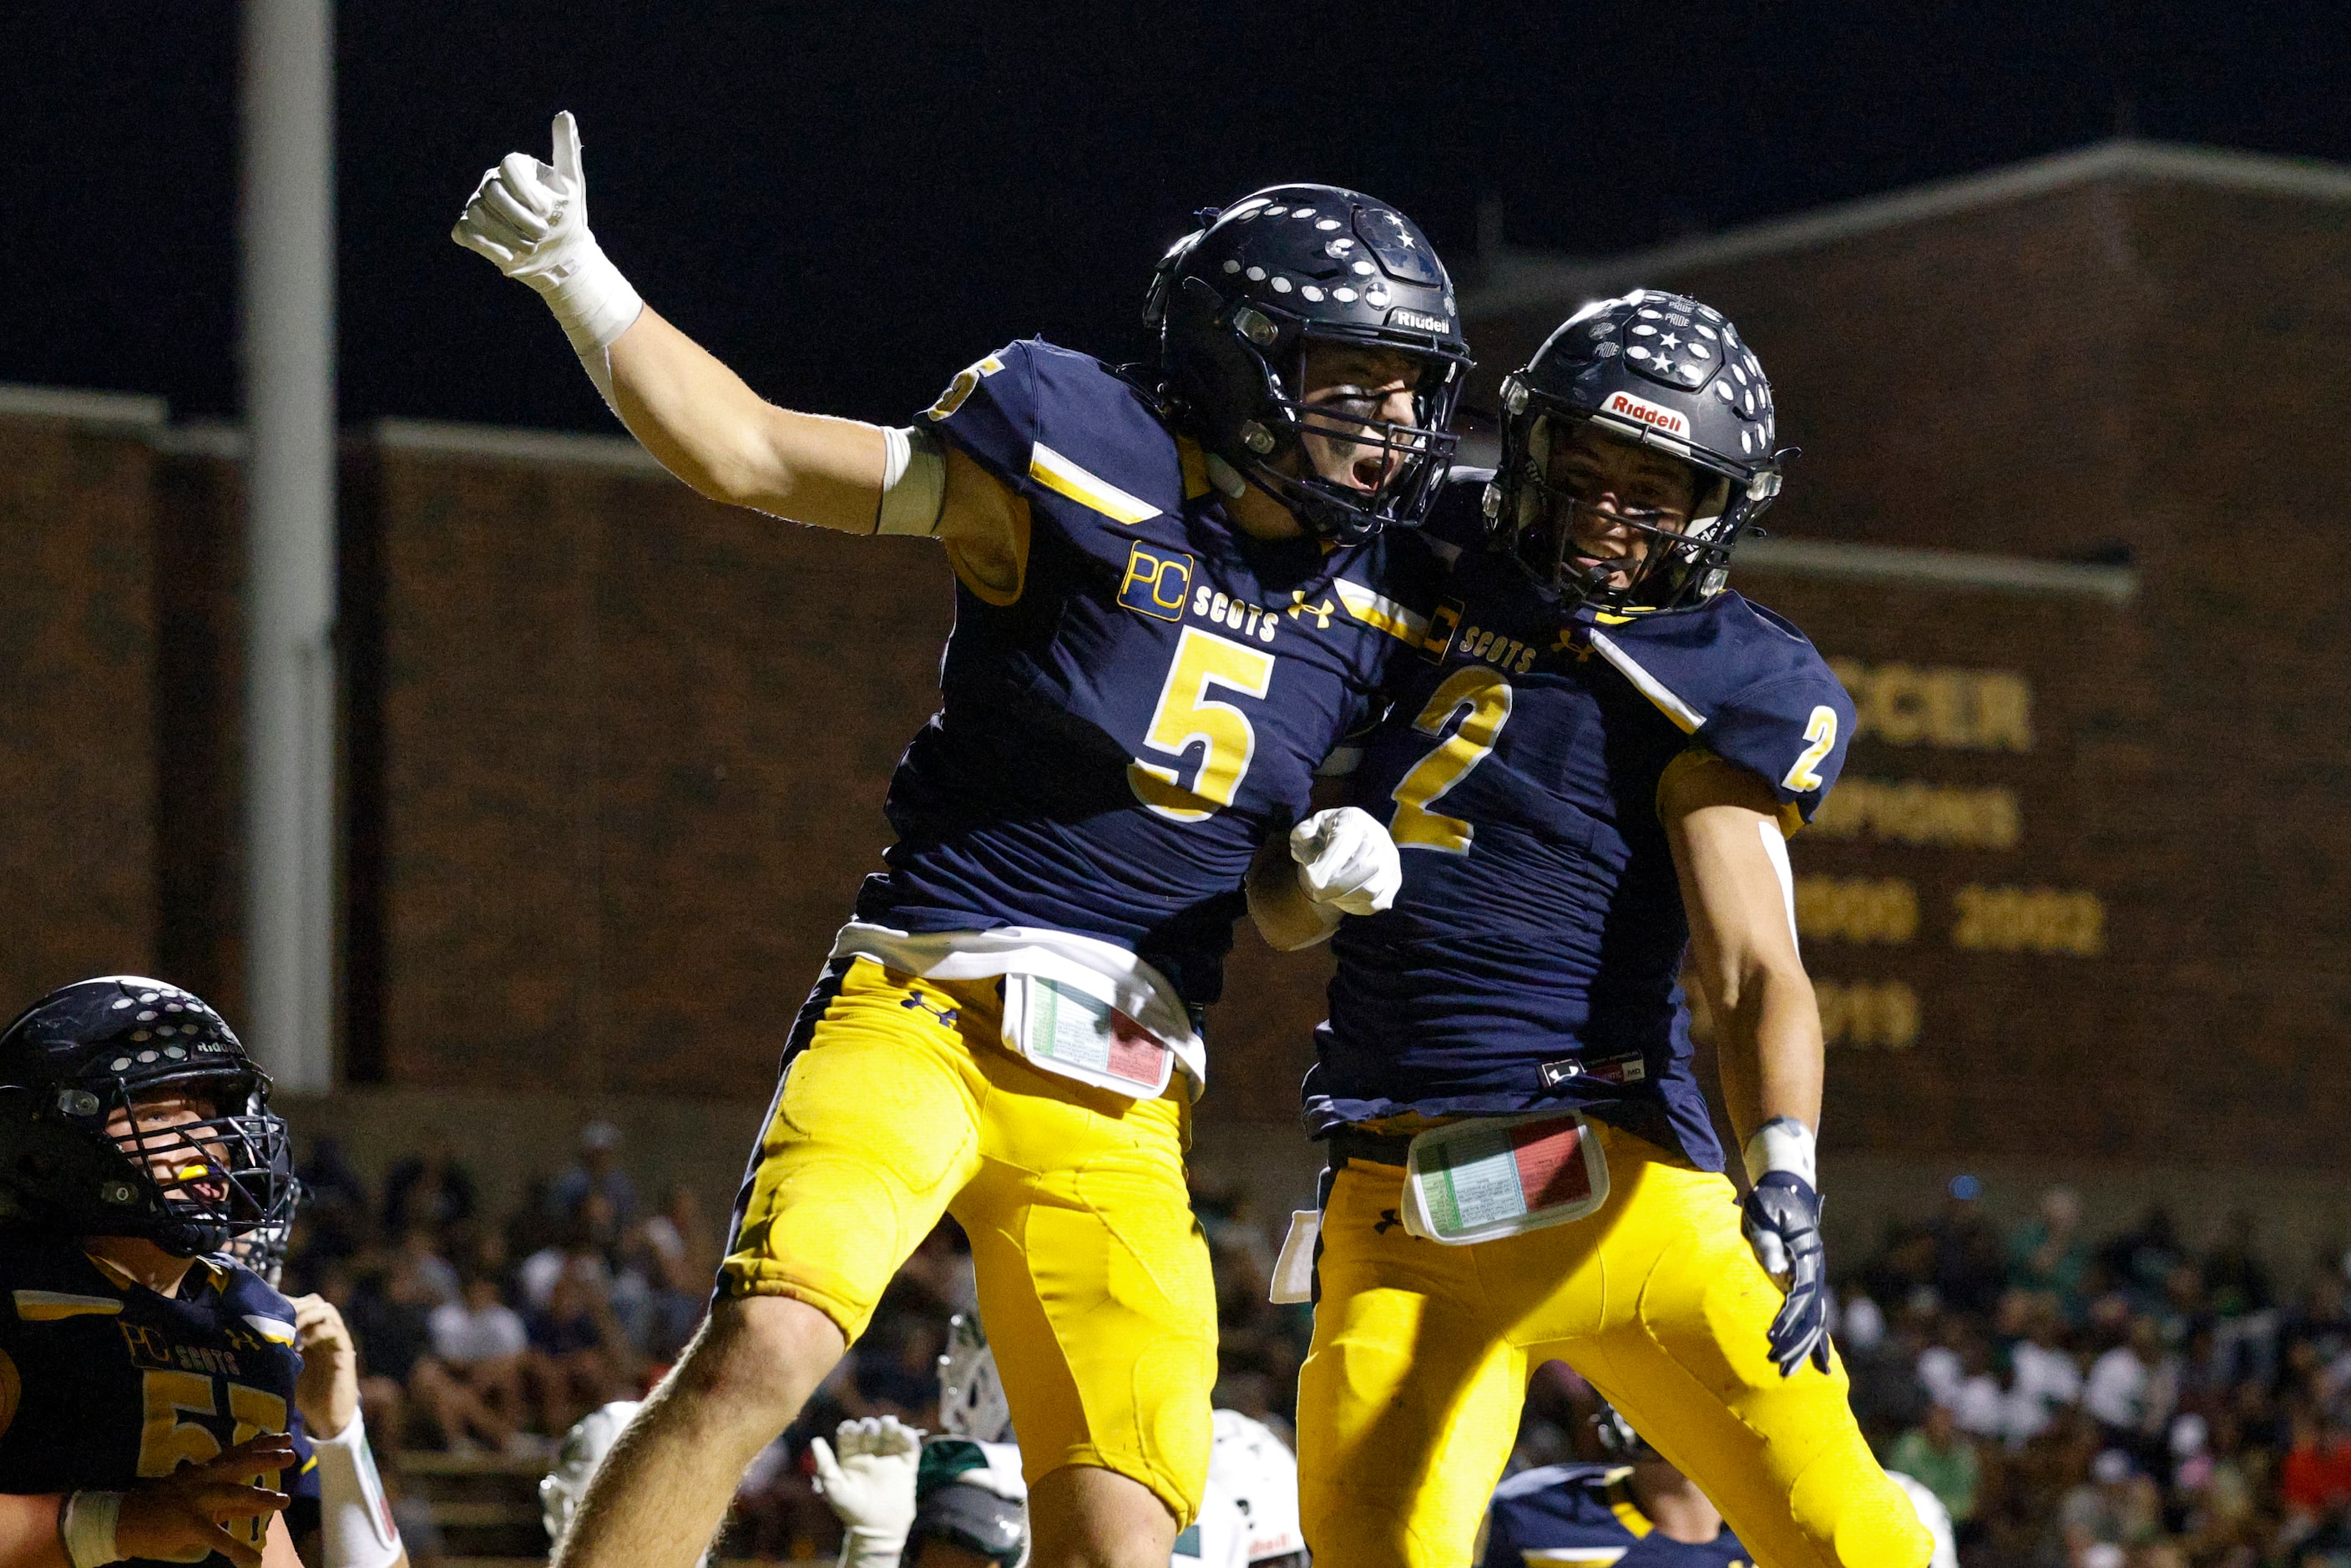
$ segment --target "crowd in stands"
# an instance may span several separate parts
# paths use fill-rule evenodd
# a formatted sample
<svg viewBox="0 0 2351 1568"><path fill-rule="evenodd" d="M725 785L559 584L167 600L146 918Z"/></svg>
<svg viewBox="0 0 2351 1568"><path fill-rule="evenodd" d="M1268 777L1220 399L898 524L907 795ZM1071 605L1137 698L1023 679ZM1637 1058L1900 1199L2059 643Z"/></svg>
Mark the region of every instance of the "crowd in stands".
<svg viewBox="0 0 2351 1568"><path fill-rule="evenodd" d="M2291 1294L2281 1293L2241 1223L2209 1252L2189 1247L2158 1207L2120 1236L2085 1235L2075 1195L2052 1188L2031 1221L2004 1233L1981 1213L1972 1182L1960 1177L1938 1214L1892 1227L1874 1256L1841 1260L1837 1343L1852 1378L1855 1410L1883 1460L1927 1483L1949 1506L1971 1568L2351 1568L2351 1311L2344 1267L2329 1259ZM472 1448L544 1458L571 1422L606 1400L640 1397L675 1356L705 1310L725 1221L687 1187L648 1196L630 1178L612 1127L586 1127L571 1168L538 1183L512 1213L488 1215L463 1160L436 1141L371 1186L322 1138L300 1171L311 1196L296 1236L288 1287L322 1291L341 1307L361 1344L366 1405L391 1448ZM950 1315L977 1305L968 1250L950 1220L929 1238L893 1283L866 1334L795 1426L751 1469L726 1544L728 1553L787 1559L832 1552L838 1526L810 1485L805 1439L850 1416L889 1414L925 1427L935 1421L935 1365ZM1196 1181L1194 1199L1216 1265L1222 1343L1216 1403L1263 1419L1286 1437L1311 1310L1267 1301L1277 1233L1241 1192ZM1550 1364L1532 1384L1513 1468L1590 1457L1591 1389L1564 1364Z"/></svg>
<svg viewBox="0 0 2351 1568"><path fill-rule="evenodd" d="M641 1398L674 1360L703 1316L722 1249L726 1216L688 1186L645 1194L629 1174L615 1127L595 1123L583 1129L573 1166L535 1183L511 1212L487 1213L476 1178L444 1138L393 1164L379 1186L363 1179L331 1137L311 1144L298 1170L308 1194L292 1240L286 1289L319 1291L340 1307L360 1346L363 1400L382 1448L499 1452L532 1460L550 1458L562 1434L585 1413L610 1400ZM787 1559L832 1553L840 1527L811 1486L806 1439L853 1416L893 1415L917 1426L936 1426L936 1365L951 1315L977 1307L968 1247L951 1219L936 1229L894 1279L865 1334L793 1427L750 1469L729 1528L726 1554ZM1291 1394L1311 1322L1304 1307L1274 1307L1266 1300L1273 1256L1268 1234L1238 1195L1203 1190L1196 1197L1218 1279L1224 1359L1216 1403L1267 1419L1287 1437Z"/></svg>
<svg viewBox="0 0 2351 1568"><path fill-rule="evenodd" d="M1972 1568L2351 1568L2351 1328L2343 1258L2323 1258L2288 1294L2253 1249L2254 1219L2238 1215L2211 1249L2190 1247L2158 1204L2119 1235L2087 1235L2078 1196L2064 1186L2048 1189L2032 1218L2003 1233L1981 1213L1975 1180L1960 1176L1936 1215L1892 1227L1877 1251L1842 1272L1837 1342L1853 1376L1855 1409L1884 1460L1928 1485L1949 1506Z"/></svg>

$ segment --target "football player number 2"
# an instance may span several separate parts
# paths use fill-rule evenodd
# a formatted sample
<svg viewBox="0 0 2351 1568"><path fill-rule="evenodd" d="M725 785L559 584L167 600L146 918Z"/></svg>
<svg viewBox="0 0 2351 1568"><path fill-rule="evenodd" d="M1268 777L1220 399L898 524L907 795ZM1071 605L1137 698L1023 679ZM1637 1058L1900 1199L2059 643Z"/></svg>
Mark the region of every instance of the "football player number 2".
<svg viewBox="0 0 2351 1568"><path fill-rule="evenodd" d="M1818 764L1832 751L1837 738L1838 718L1834 709L1823 704L1813 708L1805 731L1806 746L1782 780L1782 788L1796 793L1808 793L1822 789L1823 780L1817 770Z"/></svg>
<svg viewBox="0 0 2351 1568"><path fill-rule="evenodd" d="M1397 847L1432 849L1453 854L1468 853L1473 834L1470 823L1431 809L1490 752L1511 710L1512 688L1492 667L1481 664L1463 667L1439 685L1414 722L1417 731L1434 737L1442 736L1458 716L1458 727L1405 775L1391 794L1396 807L1389 830Z"/></svg>
<svg viewBox="0 0 2351 1568"><path fill-rule="evenodd" d="M1165 763L1137 758L1127 766L1130 787L1136 799L1156 814L1178 821L1196 821L1232 803L1253 757L1256 735L1244 711L1211 695L1214 688L1260 700L1267 695L1275 661L1272 653L1186 626L1143 741L1145 747L1168 758ZM1178 769L1195 747L1203 748L1190 785L1186 787Z"/></svg>
<svg viewBox="0 0 2351 1568"><path fill-rule="evenodd" d="M185 1465L205 1463L219 1455L224 1447L206 1422L221 1415L216 1381L209 1375L185 1371L149 1370L142 1375L143 1422L137 1472L143 1478L167 1476ZM230 1447L263 1433L287 1430L287 1403L277 1395L232 1382L226 1384L227 1413L235 1422ZM246 1530L248 1539L257 1544L264 1539L269 1515L229 1527Z"/></svg>

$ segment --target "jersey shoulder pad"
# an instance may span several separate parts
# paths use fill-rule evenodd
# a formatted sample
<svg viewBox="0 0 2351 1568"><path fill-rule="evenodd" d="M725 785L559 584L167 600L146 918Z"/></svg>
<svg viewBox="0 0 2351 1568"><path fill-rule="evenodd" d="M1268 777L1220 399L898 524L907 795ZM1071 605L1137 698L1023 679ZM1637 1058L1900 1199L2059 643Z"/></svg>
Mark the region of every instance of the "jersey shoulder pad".
<svg viewBox="0 0 2351 1568"><path fill-rule="evenodd" d="M1764 778L1782 802L1808 821L1841 768L1855 720L1852 702L1811 643L1789 622L1728 591L1689 610L1629 616L1601 614L1591 631L1592 644L1696 744Z"/></svg>
<svg viewBox="0 0 2351 1568"><path fill-rule="evenodd" d="M1417 533L1439 557L1449 564L1464 553L1484 549L1489 534L1484 508L1485 491L1494 474L1491 469L1457 466L1448 474Z"/></svg>
<svg viewBox="0 0 2351 1568"><path fill-rule="evenodd" d="M223 1260L218 1295L225 1315L276 1343L291 1347L295 1342L296 1311L289 1300L246 1266Z"/></svg>
<svg viewBox="0 0 2351 1568"><path fill-rule="evenodd" d="M289 1299L249 1268L241 1263L224 1259L215 1260L215 1266L222 1270L222 1293L241 1311L270 1311L290 1321L295 1312Z"/></svg>
<svg viewBox="0 0 2351 1568"><path fill-rule="evenodd" d="M931 429L957 446L1013 489L1064 516L1093 514L1127 525L1180 508L1187 492L1185 465L1176 439L1141 392L1098 360L1036 340L1013 342L963 370L923 418ZM1193 488L1206 490L1202 476Z"/></svg>
<svg viewBox="0 0 2351 1568"><path fill-rule="evenodd" d="M1762 607L1727 593L1735 602L1725 607L1740 676L1719 700L1696 738L1711 751L1765 778L1782 803L1809 823L1841 771L1855 727L1855 710L1849 695L1810 641L1790 622Z"/></svg>

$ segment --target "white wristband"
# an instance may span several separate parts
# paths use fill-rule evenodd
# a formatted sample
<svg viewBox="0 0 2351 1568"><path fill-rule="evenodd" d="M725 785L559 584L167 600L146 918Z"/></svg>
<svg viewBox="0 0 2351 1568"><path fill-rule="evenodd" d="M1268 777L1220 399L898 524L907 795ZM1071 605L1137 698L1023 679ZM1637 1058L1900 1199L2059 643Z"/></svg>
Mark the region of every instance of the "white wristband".
<svg viewBox="0 0 2351 1568"><path fill-rule="evenodd" d="M400 1557L402 1544L365 1432L363 1421L355 1417L343 1432L330 1437L312 1437L319 1469L322 1554L332 1568L387 1568Z"/></svg>
<svg viewBox="0 0 2351 1568"><path fill-rule="evenodd" d="M546 298L584 367L609 406L618 412L613 397L609 358L609 347L634 323L643 308L643 299L592 238L574 256L549 271L522 274L520 278Z"/></svg>
<svg viewBox="0 0 2351 1568"><path fill-rule="evenodd" d="M568 334L600 350L607 348L634 323L643 308L642 298L592 238L575 253L547 271L524 273L521 279L543 295Z"/></svg>
<svg viewBox="0 0 2351 1568"><path fill-rule="evenodd" d="M115 1538L120 1511L125 1495L122 1491L77 1490L68 1499L58 1530L72 1568L96 1568L123 1560Z"/></svg>
<svg viewBox="0 0 2351 1568"><path fill-rule="evenodd" d="M1770 1119L1749 1138L1742 1150L1743 1162L1750 1183L1758 1183L1766 1173L1782 1172L1797 1176L1808 1186L1817 1189L1816 1166L1816 1136L1813 1130L1793 1117L1782 1116Z"/></svg>
<svg viewBox="0 0 2351 1568"><path fill-rule="evenodd" d="M885 444L884 465L875 528L876 534L929 537L935 535L942 516L946 469L946 455L935 434L919 427L883 428Z"/></svg>

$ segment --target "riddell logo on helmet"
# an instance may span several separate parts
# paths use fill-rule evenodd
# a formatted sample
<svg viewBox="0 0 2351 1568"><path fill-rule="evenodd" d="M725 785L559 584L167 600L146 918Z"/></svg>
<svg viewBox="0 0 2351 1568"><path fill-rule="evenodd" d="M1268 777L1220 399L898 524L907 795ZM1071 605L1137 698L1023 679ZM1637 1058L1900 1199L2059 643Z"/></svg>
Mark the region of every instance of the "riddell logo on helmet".
<svg viewBox="0 0 2351 1568"><path fill-rule="evenodd" d="M1671 435L1686 438L1689 433L1688 422L1683 414L1621 392L1609 396L1603 404L1602 413L1640 423Z"/></svg>
<svg viewBox="0 0 2351 1568"><path fill-rule="evenodd" d="M1442 335L1448 331L1449 324L1444 318L1407 308L1399 308L1389 311L1386 324L1392 327L1401 327L1413 330Z"/></svg>

